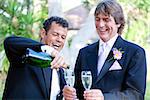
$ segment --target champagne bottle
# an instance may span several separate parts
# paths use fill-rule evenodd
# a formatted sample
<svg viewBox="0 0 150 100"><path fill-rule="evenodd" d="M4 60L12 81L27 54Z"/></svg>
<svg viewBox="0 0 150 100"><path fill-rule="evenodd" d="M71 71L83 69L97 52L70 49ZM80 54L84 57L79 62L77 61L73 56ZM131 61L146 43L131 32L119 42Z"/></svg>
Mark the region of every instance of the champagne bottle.
<svg viewBox="0 0 150 100"><path fill-rule="evenodd" d="M49 67L53 59L50 55L44 52L37 52L29 48L27 48L25 56L23 57L24 59L24 63L27 63L31 65L36 66L43 68Z"/></svg>

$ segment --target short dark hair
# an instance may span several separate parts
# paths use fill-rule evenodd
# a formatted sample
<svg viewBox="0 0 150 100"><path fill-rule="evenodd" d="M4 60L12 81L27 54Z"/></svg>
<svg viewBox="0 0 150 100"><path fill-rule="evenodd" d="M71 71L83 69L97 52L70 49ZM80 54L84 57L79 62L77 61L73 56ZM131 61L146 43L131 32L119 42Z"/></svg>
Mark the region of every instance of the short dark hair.
<svg viewBox="0 0 150 100"><path fill-rule="evenodd" d="M66 28L70 27L68 25L67 19L66 21L64 18L62 18L57 16L53 16L44 21L43 26L43 27L47 33L48 31L51 27L52 22L56 22L56 24L58 24L63 27Z"/></svg>
<svg viewBox="0 0 150 100"><path fill-rule="evenodd" d="M94 15L97 16L99 14L103 14L107 16L108 16L112 15L110 16L114 17L114 19L116 23L116 24L120 24L120 27L118 29L118 34L122 34L123 28L124 30L125 22L123 11L121 5L119 3L118 4L116 0L104 0L102 1L97 5Z"/></svg>

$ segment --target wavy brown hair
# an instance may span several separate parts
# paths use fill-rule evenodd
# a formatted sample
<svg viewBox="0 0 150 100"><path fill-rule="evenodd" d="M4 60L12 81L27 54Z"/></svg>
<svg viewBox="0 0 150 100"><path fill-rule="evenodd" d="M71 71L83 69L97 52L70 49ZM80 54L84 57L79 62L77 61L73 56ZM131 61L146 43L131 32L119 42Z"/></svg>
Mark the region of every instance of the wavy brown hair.
<svg viewBox="0 0 150 100"><path fill-rule="evenodd" d="M103 15L110 16L111 15L115 20L116 24L120 24L120 27L118 29L118 34L120 34L121 35L125 25L125 21L123 11L121 5L114 0L105 0L101 1L97 6L94 14L96 16L100 14L105 14Z"/></svg>

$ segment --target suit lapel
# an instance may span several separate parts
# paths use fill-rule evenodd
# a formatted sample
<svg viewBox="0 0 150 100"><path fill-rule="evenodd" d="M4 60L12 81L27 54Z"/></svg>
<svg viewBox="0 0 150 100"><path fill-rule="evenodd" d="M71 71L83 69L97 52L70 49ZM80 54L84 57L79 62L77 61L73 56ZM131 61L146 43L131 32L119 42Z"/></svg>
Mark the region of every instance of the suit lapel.
<svg viewBox="0 0 150 100"><path fill-rule="evenodd" d="M97 78L96 83L109 71L109 69L115 61L116 60L109 60L113 57L113 53L111 48L111 51L109 53L108 57L107 57L105 62ZM123 46L123 40L119 35L118 37L112 48L118 48L116 49L123 48L121 49L125 48L121 46Z"/></svg>
<svg viewBox="0 0 150 100"><path fill-rule="evenodd" d="M51 88L51 81L49 80L52 80L52 70L49 66L48 68L44 68L43 70L45 81L46 88L47 92L47 96L49 97Z"/></svg>
<svg viewBox="0 0 150 100"><path fill-rule="evenodd" d="M60 68L58 72L59 80L60 90L62 90L65 84L65 80L63 76L63 72L64 74L63 69Z"/></svg>

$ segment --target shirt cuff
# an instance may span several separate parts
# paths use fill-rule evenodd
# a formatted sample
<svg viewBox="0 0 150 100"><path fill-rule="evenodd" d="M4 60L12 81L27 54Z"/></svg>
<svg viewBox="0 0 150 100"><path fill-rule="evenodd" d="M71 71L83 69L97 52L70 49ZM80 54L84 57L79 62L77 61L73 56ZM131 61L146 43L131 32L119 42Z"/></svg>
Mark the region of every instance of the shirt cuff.
<svg viewBox="0 0 150 100"><path fill-rule="evenodd" d="M52 55L52 53L54 50L55 49L47 45L44 45L42 46L41 47L42 52L45 52L49 54L50 55Z"/></svg>

